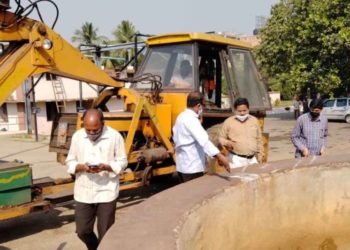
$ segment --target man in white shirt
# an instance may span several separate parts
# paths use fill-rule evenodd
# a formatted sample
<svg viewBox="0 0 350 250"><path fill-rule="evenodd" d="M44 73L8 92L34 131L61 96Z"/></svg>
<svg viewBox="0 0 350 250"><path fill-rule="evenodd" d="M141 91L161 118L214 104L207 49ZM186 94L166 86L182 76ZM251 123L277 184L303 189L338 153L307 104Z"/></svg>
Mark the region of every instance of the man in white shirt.
<svg viewBox="0 0 350 250"><path fill-rule="evenodd" d="M99 243L109 228L115 222L116 201L119 191L119 178L118 176L127 165L127 160L123 138L118 132L108 126L104 126L103 117L103 113L99 110L91 109L86 111L83 117L84 128L77 131L73 135L70 149L66 161L68 168L68 173L75 175L74 198L76 202L75 212L76 230L77 235L86 245L89 250L97 249ZM98 239L93 230L95 219L97 218Z"/></svg>
<svg viewBox="0 0 350 250"><path fill-rule="evenodd" d="M205 168L205 153L211 157L216 157L220 163L224 166L227 171L230 169L228 160L227 159L209 139L209 136L200 123L199 117L202 113L203 97L201 93L197 92L191 92L187 97L187 109L180 113L173 128L173 139L175 143L176 161L176 168L181 182L185 182L201 176L203 176Z"/></svg>

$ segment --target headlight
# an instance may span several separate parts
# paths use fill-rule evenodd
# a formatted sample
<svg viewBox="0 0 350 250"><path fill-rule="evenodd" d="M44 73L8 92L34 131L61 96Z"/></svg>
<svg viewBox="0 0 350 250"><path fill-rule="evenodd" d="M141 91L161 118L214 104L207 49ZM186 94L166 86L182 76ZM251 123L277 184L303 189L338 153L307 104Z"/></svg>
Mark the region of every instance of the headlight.
<svg viewBox="0 0 350 250"><path fill-rule="evenodd" d="M1 44L0 42L0 56L4 53L5 49L5 48L4 44Z"/></svg>
<svg viewBox="0 0 350 250"><path fill-rule="evenodd" d="M47 50L50 50L52 48L52 44L53 45L51 40L47 39L46 38L43 42L43 48Z"/></svg>

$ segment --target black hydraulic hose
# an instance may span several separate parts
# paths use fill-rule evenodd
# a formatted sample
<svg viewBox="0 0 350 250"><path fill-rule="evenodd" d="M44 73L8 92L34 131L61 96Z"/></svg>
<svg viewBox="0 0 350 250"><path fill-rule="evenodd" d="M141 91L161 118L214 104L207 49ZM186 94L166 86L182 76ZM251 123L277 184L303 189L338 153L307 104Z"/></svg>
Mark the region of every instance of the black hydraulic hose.
<svg viewBox="0 0 350 250"><path fill-rule="evenodd" d="M17 5L17 7L14 13L15 13L16 17L18 14L18 13L22 13L23 8L21 4L21 0L15 0L15 1Z"/></svg>
<svg viewBox="0 0 350 250"><path fill-rule="evenodd" d="M37 0L33 2L29 1L32 3L27 6L28 7L23 8L20 4L20 0L16 0L17 5L18 3L17 9L17 13L15 13L17 17L15 22L12 23L2 28L10 28L24 19L30 15L34 9L37 9L39 17L41 20L43 22L41 13L37 5L40 2L48 2L50 3L55 7L56 11L56 16L53 23L51 28L53 29L55 26L57 22L59 15L59 11L58 7L55 2L54 2L51 0ZM29 10L28 13L27 13L23 15L22 14L27 11L28 10Z"/></svg>
<svg viewBox="0 0 350 250"><path fill-rule="evenodd" d="M57 5L54 1L50 0L37 0L33 2L31 2L31 4L26 7L23 12L27 10L28 8L33 7L34 9L35 5L37 8L37 4L40 2L48 2L50 3L55 7L56 11L56 16L51 28L53 29L55 26L57 22L59 15L59 9ZM42 15L38 13L39 17L40 16ZM24 16L26 17L29 15Z"/></svg>
<svg viewBox="0 0 350 250"><path fill-rule="evenodd" d="M34 4L34 8L35 8L38 14L39 18L41 21L42 22L44 23L44 21L41 14L40 9L39 9L37 4ZM30 0L27 0L32 4L34 3Z"/></svg>

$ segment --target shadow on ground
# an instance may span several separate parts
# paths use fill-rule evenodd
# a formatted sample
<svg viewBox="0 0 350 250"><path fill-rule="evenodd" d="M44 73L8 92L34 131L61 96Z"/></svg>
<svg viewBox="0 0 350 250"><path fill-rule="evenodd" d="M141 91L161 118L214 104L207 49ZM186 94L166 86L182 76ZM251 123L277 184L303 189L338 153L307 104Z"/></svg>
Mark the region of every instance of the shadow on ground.
<svg viewBox="0 0 350 250"><path fill-rule="evenodd" d="M66 224L74 221L74 214L66 215L61 215L62 211L54 209L46 213L40 212L34 213L24 216L3 221L0 222L0 244L3 243L14 240L34 234L41 232L41 231L58 228ZM67 206L67 208L74 208L71 206ZM0 250L2 250L1 246Z"/></svg>
<svg viewBox="0 0 350 250"><path fill-rule="evenodd" d="M149 197L166 189L174 186L178 184L179 184L178 178L175 172L173 175L161 176L155 177L153 178L150 186L146 186L136 189L130 190L126 190L120 193L120 195L118 199L118 208L116 209L122 209L140 203Z"/></svg>
<svg viewBox="0 0 350 250"><path fill-rule="evenodd" d="M3 221L0 221L0 244L4 243L42 232L46 230L56 229L61 227L66 224L74 222L74 205L65 206L66 209L53 209L47 213L41 212L34 213L24 216ZM176 174L169 176L155 177L150 186L146 186L138 189L122 191L118 199L118 205L117 209L119 210L138 204L153 195L178 184L178 180ZM57 249L65 249L66 243L61 243ZM8 250L10 249L0 245L0 250ZM68 209L69 214L67 215L67 210ZM47 238L42 240L48 240Z"/></svg>

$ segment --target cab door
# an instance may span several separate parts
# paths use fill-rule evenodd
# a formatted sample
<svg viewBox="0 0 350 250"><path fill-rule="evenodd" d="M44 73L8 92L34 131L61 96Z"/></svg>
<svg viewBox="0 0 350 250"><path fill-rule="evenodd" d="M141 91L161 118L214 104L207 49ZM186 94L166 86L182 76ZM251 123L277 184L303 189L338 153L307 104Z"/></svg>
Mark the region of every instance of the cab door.
<svg viewBox="0 0 350 250"><path fill-rule="evenodd" d="M223 53L222 56L223 59L227 68L227 74L231 82L230 91L232 94L232 98L243 97L248 99L250 106L250 110L254 112L264 113L266 110L270 110L272 108L269 96L267 89L258 72L256 64L250 51L245 49L230 47L229 46L227 52Z"/></svg>

